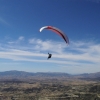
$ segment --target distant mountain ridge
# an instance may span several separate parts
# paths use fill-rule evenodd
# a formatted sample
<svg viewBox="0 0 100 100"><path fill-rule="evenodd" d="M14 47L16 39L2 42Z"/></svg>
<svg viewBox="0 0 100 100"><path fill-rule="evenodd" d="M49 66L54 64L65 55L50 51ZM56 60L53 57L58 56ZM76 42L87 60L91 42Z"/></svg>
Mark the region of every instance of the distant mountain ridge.
<svg viewBox="0 0 100 100"><path fill-rule="evenodd" d="M0 77L5 77L9 76L14 77L68 77L72 75L65 73L61 73L51 72L53 73L49 72L39 72L35 73L22 71L12 70L10 71L8 71L0 72Z"/></svg>
<svg viewBox="0 0 100 100"><path fill-rule="evenodd" d="M8 71L0 72L0 76L27 76L34 75L34 73L27 72L23 71L11 70L12 71Z"/></svg>
<svg viewBox="0 0 100 100"><path fill-rule="evenodd" d="M94 73L87 73L81 74L73 75L66 73L52 72L37 72L35 73L22 71L12 70L10 71L8 71L0 72L0 77L52 77L50 78L57 77L62 77L69 78L67 77L72 78L70 77L75 78L99 78L100 76L100 72Z"/></svg>

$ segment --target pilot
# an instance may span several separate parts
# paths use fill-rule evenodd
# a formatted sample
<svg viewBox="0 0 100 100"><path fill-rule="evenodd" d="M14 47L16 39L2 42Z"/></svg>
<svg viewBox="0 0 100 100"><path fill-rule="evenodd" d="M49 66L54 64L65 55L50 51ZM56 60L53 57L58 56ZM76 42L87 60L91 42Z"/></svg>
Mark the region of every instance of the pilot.
<svg viewBox="0 0 100 100"><path fill-rule="evenodd" d="M48 58L47 59L51 58L52 54L49 54L48 52Z"/></svg>

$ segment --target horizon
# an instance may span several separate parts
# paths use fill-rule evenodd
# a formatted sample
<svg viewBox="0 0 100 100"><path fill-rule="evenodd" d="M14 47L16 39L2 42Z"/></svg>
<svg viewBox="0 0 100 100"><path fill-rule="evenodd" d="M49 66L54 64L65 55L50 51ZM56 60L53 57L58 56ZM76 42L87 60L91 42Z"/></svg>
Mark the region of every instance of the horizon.
<svg viewBox="0 0 100 100"><path fill-rule="evenodd" d="M50 74L54 73L57 74L55 73L59 74L63 74L76 75L89 74L100 73L100 72L88 73L75 73L75 74L63 72L31 72L20 70L8 70L4 71L0 71L1 72L20 72L33 73L50 73Z"/></svg>

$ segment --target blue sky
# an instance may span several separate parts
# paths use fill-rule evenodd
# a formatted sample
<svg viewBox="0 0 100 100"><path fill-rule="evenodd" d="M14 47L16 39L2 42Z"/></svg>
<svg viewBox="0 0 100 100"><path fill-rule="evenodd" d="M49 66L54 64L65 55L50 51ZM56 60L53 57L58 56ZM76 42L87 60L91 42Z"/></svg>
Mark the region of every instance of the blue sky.
<svg viewBox="0 0 100 100"><path fill-rule="evenodd" d="M0 55L0 71L14 70L18 70L30 72L64 72L73 74L80 73L88 73L99 72L100 70L100 0L0 0ZM54 26L62 30L69 38L70 45L66 45L65 41L59 36L53 32L52 32L48 30L43 30L40 34L39 29L43 26L47 26L49 25ZM48 52L52 53L53 55L51 59L47 60Z"/></svg>

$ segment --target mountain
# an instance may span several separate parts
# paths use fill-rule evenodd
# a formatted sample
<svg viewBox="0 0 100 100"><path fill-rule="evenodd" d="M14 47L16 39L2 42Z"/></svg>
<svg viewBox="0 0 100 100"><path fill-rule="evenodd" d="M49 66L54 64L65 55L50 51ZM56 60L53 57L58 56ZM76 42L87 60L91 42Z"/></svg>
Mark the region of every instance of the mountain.
<svg viewBox="0 0 100 100"><path fill-rule="evenodd" d="M94 73L86 73L82 74L72 75L67 73L63 73L51 72L39 72L35 73L22 71L12 70L10 71L0 72L0 78L6 77L7 79L7 77L14 78L28 78L26 77L30 78L34 77L35 78L73 78L88 79L95 79L93 78L97 79L96 78L100 79L100 72Z"/></svg>
<svg viewBox="0 0 100 100"><path fill-rule="evenodd" d="M93 80L100 81L100 72L95 72L97 73L88 73L77 75L78 78L88 80Z"/></svg>
<svg viewBox="0 0 100 100"><path fill-rule="evenodd" d="M97 73L87 73L75 75L80 77L83 78L95 78L100 77L100 72L95 72Z"/></svg>
<svg viewBox="0 0 100 100"><path fill-rule="evenodd" d="M30 76L34 75L34 73L32 73L21 71L14 70L10 71L0 72L0 77L3 76L14 76L17 77L15 76L19 77L18 76L22 77L23 75L23 77Z"/></svg>
<svg viewBox="0 0 100 100"><path fill-rule="evenodd" d="M37 77L35 78L40 77L47 77L51 78L64 77L69 77L72 75L65 73L61 73L51 72L53 73L47 72L39 72L35 73L22 71L13 70L11 71L0 72L0 77L7 77L20 78L33 77Z"/></svg>

